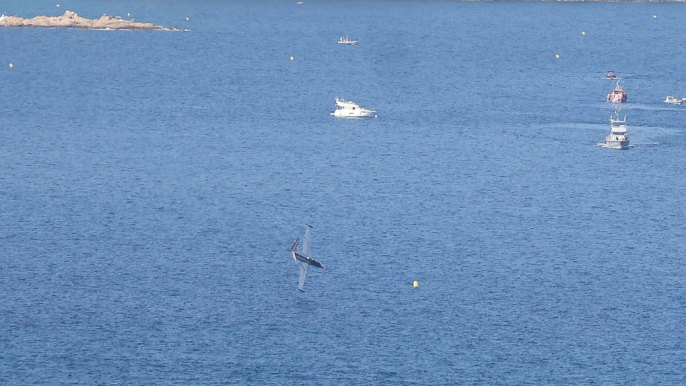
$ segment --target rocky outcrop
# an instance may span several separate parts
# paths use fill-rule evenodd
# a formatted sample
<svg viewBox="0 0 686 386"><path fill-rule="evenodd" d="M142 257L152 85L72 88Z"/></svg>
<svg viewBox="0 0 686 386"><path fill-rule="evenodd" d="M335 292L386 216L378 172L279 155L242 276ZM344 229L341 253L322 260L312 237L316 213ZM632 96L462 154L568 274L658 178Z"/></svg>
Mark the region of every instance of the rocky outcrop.
<svg viewBox="0 0 686 386"><path fill-rule="evenodd" d="M168 27L160 26L150 23L142 23L110 16L104 15L98 19L90 19L84 18L71 11L67 11L61 16L52 17L48 16L38 16L33 18L27 19L16 16L4 16L0 17L0 27L31 27L54 28L96 29L127 30L158 30L181 31L188 31L188 30L176 27Z"/></svg>

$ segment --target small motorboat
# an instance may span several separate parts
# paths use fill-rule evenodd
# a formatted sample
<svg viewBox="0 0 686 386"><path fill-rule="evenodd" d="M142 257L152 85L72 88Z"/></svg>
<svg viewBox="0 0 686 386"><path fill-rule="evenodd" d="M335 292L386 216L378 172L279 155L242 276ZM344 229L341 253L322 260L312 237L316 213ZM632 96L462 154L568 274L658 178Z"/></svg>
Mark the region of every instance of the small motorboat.
<svg viewBox="0 0 686 386"><path fill-rule="evenodd" d="M606 76L606 79L610 80L611 79L616 79L617 77L614 73L613 71L609 71Z"/></svg>
<svg viewBox="0 0 686 386"><path fill-rule="evenodd" d="M352 101L347 100L340 98L335 98L336 106L336 110L329 114L335 117L342 118L364 118L377 117L375 110L370 110L362 108L356 103Z"/></svg>
<svg viewBox="0 0 686 386"><path fill-rule="evenodd" d="M338 43L338 44L349 45L355 45L359 42L356 40L352 39L347 36L345 37L340 37Z"/></svg>
<svg viewBox="0 0 686 386"><path fill-rule="evenodd" d="M608 102L617 103L619 103L626 102L627 98L627 94L623 89L620 84L620 80L618 78L616 84L616 86L612 93L607 94L607 98L606 98Z"/></svg>
<svg viewBox="0 0 686 386"><path fill-rule="evenodd" d="M684 98L680 99L673 96L667 96L663 103L665 103L677 105L681 105L686 99L686 98Z"/></svg>
<svg viewBox="0 0 686 386"><path fill-rule="evenodd" d="M620 115L621 110L616 110L613 115L610 116L611 129L609 134L605 137L605 147L615 149L628 149L630 141L627 130L626 119L626 115L621 119L619 113Z"/></svg>

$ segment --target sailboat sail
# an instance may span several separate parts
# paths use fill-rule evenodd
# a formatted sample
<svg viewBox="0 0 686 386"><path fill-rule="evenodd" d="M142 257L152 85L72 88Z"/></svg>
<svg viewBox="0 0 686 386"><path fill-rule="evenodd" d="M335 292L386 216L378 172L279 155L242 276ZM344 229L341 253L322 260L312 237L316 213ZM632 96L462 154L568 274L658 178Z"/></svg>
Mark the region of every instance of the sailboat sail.
<svg viewBox="0 0 686 386"><path fill-rule="evenodd" d="M305 279L307 274L308 264L304 262L301 262L299 280L299 287L298 287L300 291L304 291L304 285Z"/></svg>
<svg viewBox="0 0 686 386"><path fill-rule="evenodd" d="M303 248L301 253L305 256L307 257L311 257L311 245L310 234L310 230L312 226L308 224L306 227L303 243Z"/></svg>

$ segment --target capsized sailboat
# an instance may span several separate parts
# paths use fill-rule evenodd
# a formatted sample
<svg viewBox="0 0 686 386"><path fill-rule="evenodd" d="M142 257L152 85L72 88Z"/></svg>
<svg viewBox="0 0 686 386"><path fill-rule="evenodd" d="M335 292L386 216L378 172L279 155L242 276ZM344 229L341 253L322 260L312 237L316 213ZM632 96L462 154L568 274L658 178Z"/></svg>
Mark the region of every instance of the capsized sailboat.
<svg viewBox="0 0 686 386"><path fill-rule="evenodd" d="M310 256L311 252L311 243L310 230L312 226L306 223L305 234L303 239L302 250L296 251L300 241L298 237L290 249L289 250L294 260L300 262L299 284L298 288L300 291L304 291L304 284L307 273L308 266L312 265L319 268L324 268L324 265L312 257Z"/></svg>

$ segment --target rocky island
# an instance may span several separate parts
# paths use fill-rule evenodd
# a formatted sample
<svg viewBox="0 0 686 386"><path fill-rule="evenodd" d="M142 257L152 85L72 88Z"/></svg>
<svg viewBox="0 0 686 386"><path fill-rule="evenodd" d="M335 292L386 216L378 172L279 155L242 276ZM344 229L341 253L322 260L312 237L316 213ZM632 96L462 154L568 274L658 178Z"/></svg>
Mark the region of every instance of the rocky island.
<svg viewBox="0 0 686 386"><path fill-rule="evenodd" d="M8 16L4 14L0 17L0 27L29 27L52 28L62 28L114 30L156 30L179 31L187 31L189 30L176 27L168 27L160 26L150 23L146 23L136 22L132 20L126 20L119 17L115 17L108 15L104 15L98 19L90 19L84 18L71 11L67 11L61 16L37 16L33 18L26 19L18 16Z"/></svg>

